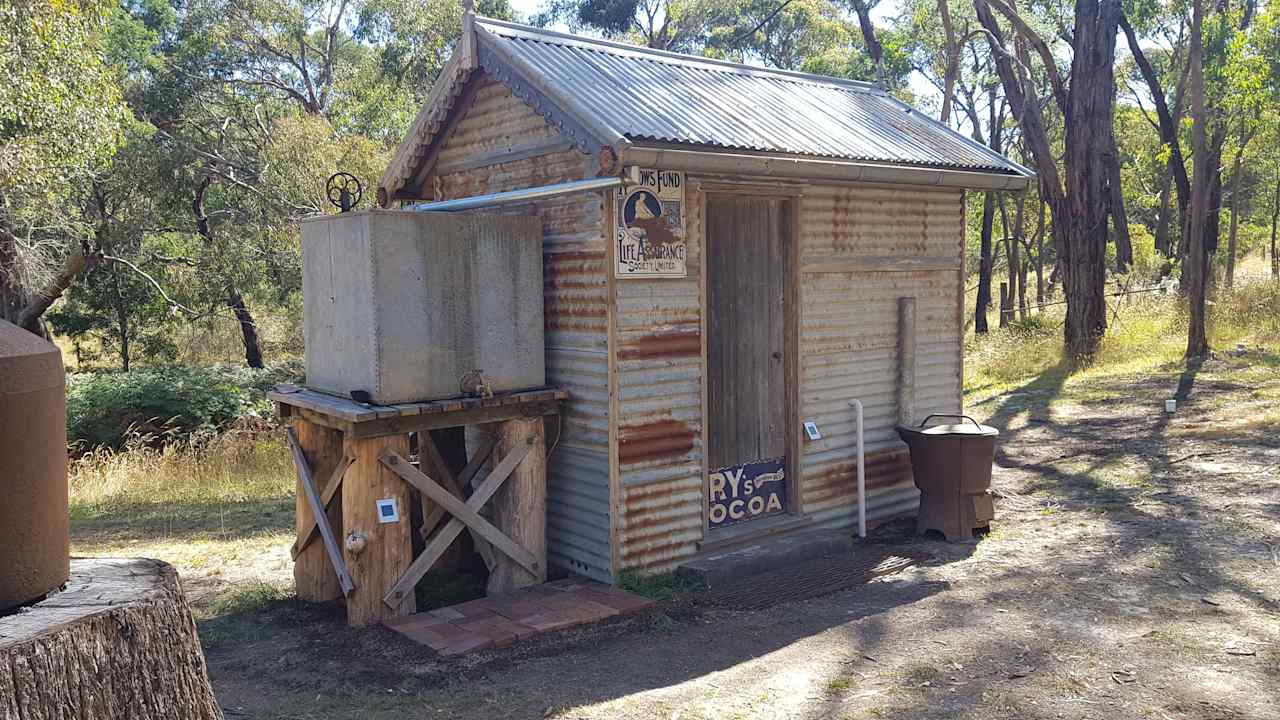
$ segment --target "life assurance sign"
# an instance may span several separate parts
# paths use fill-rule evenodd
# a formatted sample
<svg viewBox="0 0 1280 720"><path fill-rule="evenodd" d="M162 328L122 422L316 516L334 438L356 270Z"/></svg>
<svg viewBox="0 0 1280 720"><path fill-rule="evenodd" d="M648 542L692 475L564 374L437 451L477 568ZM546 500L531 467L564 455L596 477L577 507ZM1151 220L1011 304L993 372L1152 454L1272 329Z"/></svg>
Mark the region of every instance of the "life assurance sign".
<svg viewBox="0 0 1280 720"><path fill-rule="evenodd" d="M687 248L684 226L684 173L678 171L641 169L639 184L616 190L616 216L615 278L683 278L687 276L686 260Z"/></svg>

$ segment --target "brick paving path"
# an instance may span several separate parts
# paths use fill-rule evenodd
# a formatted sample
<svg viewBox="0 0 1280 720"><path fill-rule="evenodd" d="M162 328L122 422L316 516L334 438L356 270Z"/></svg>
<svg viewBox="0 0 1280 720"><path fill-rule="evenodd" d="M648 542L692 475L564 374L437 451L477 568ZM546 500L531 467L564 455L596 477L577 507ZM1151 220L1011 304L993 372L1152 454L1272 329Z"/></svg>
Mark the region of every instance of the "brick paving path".
<svg viewBox="0 0 1280 720"><path fill-rule="evenodd" d="M565 579L523 589L511 594L492 596L389 621L385 625L412 640L430 647L442 655L449 656L509 645L517 640L615 616L638 612L654 605L654 601L598 582L574 579Z"/></svg>

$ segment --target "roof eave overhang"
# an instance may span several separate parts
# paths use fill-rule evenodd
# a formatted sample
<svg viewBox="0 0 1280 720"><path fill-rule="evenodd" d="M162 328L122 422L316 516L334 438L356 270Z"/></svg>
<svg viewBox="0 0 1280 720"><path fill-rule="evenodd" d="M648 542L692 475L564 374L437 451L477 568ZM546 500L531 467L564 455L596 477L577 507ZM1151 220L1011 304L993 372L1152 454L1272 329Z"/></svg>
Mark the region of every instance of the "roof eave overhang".
<svg viewBox="0 0 1280 720"><path fill-rule="evenodd" d="M420 110L379 181L377 192L377 203L385 208L417 174L426 148L437 139L438 132L446 123L450 113L457 110L454 106L461 88L478 66L477 58L474 15L466 12L463 20L462 31L452 54L437 79L426 101Z"/></svg>
<svg viewBox="0 0 1280 720"><path fill-rule="evenodd" d="M717 149L691 149L635 145L628 149L623 161L628 165L717 174L733 174L794 179L816 179L984 190L1023 191L1029 186L1036 176L1029 171L1017 173L997 171L967 170L853 161L830 158L767 154L746 154Z"/></svg>
<svg viewBox="0 0 1280 720"><path fill-rule="evenodd" d="M548 80L548 73L508 47L480 24L475 30L478 63L485 72L495 77L561 132L573 140L581 151L594 155L607 146L618 158L631 147L631 142L620 130L611 126L588 107L580 96L567 92Z"/></svg>

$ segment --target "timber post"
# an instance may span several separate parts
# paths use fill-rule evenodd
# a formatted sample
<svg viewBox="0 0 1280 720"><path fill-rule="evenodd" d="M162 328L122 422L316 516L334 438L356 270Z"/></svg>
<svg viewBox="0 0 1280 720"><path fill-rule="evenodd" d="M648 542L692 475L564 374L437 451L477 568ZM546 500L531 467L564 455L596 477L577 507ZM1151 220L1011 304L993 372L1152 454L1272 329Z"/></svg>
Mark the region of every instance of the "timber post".
<svg viewBox="0 0 1280 720"><path fill-rule="evenodd" d="M508 420L498 424L495 456L504 457L522 445L529 446L529 452L515 468L506 484L496 495L492 504L494 522L515 541L531 552L539 562L539 572L532 572L510 558L498 556L489 576L487 590L490 595L504 593L546 581L546 456L544 423L541 417Z"/></svg>
<svg viewBox="0 0 1280 720"><path fill-rule="evenodd" d="M390 451L409 456L409 443L407 433L369 438L346 438L346 451L354 460L343 483L343 526L341 542L345 558L356 588L347 598L348 625L359 626L395 617L413 614L416 610L416 599L410 591L393 606L384 606L383 595L389 581L401 576L413 561L409 487L396 475L382 465L379 458L383 452Z"/></svg>
<svg viewBox="0 0 1280 720"><path fill-rule="evenodd" d="M315 538L316 523L305 488L299 478L296 496L296 519L297 539L294 546L294 576L297 595L302 600L310 602L325 602L344 596L337 576L331 569L331 561L322 542ZM326 482L343 463L343 437L340 431L318 425L296 417L292 423L300 446L318 482ZM330 528L343 528L341 493L331 493L327 506L327 516Z"/></svg>

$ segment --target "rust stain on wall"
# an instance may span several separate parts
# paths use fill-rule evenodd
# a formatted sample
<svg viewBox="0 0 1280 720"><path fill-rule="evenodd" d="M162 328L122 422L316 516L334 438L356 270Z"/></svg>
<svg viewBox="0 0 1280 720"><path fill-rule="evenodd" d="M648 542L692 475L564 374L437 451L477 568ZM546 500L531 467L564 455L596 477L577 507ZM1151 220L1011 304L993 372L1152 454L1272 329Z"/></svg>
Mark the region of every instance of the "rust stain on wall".
<svg viewBox="0 0 1280 720"><path fill-rule="evenodd" d="M895 449L870 453L865 456L865 486L869 490L913 482L908 451ZM813 503L836 497L856 495L857 470L856 461L832 466L819 474L806 479L804 497L806 503Z"/></svg>
<svg viewBox="0 0 1280 720"><path fill-rule="evenodd" d="M650 423L634 426L623 426L619 428L618 445L619 462L624 464L641 462L673 457L679 457L689 452L694 447L694 431L684 422L676 420L659 420Z"/></svg>
<svg viewBox="0 0 1280 720"><path fill-rule="evenodd" d="M701 354L701 338L700 331L697 327L662 330L637 337L620 344L617 355L620 360L651 358L697 357Z"/></svg>

